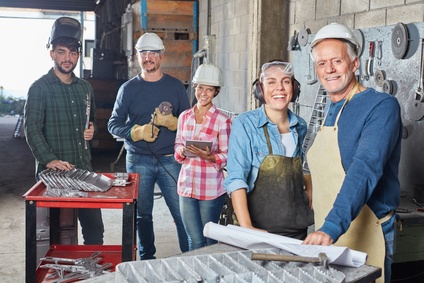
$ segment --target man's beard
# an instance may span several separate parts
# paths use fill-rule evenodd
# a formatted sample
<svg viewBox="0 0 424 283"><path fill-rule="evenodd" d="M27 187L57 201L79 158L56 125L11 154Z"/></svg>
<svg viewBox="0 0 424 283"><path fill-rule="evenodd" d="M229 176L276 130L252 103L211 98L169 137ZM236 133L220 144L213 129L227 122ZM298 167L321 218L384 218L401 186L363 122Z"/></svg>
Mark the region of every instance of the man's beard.
<svg viewBox="0 0 424 283"><path fill-rule="evenodd" d="M146 71L148 73L152 73L158 70L158 69L160 65L158 64L153 63L155 62L150 61L146 61L145 63L144 61L143 67L144 71ZM148 63L152 63L152 65L149 65L149 69L146 68L146 64Z"/></svg>
<svg viewBox="0 0 424 283"><path fill-rule="evenodd" d="M55 64L58 71L64 74L69 74L73 72L73 71L76 67L76 65L72 65L72 68L68 70L65 70L65 69L60 66L62 65L55 63L57 64Z"/></svg>

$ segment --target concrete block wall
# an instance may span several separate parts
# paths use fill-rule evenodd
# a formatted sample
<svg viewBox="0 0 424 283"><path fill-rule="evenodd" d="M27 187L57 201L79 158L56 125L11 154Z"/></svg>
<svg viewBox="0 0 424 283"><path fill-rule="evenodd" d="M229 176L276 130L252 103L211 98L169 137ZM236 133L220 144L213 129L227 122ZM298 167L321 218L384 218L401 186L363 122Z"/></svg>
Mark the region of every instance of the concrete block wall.
<svg viewBox="0 0 424 283"><path fill-rule="evenodd" d="M312 33L316 33L321 27L329 23L334 22L342 23L353 29L377 27L393 25L399 22L408 23L424 21L424 0L358 0L354 1L348 0L317 0L313 1L307 0L291 0L290 5L294 6L292 10L296 13L289 18L291 19L290 28L291 32L297 31L303 28L309 28Z"/></svg>
<svg viewBox="0 0 424 283"><path fill-rule="evenodd" d="M203 36L210 34L216 34L216 53L212 61L222 68L224 75L224 81L225 85L215 101L216 105L231 112L239 113L253 108L250 86L261 60L267 56L278 57L274 55L262 54L268 52L266 42L275 42L275 37L280 38L286 48L288 38L301 29L308 28L315 34L322 26L332 22L342 23L353 29L357 29L393 25L399 22L407 23L424 21L424 0L283 0L271 2L267 0L199 0L199 48L203 45ZM259 6L265 3L269 5L288 5L288 9L282 11L281 19L274 17L275 32L261 33L264 24L271 25L269 13L275 13L275 11L259 10ZM288 27L280 25L283 18L288 23ZM291 60L289 53L287 60Z"/></svg>
<svg viewBox="0 0 424 283"><path fill-rule="evenodd" d="M209 34L216 36L216 54L212 54L212 58L208 58L223 70L224 80L224 86L221 90L221 93L214 99L214 103L219 107L232 112L237 113L245 111L249 96L246 92L248 67L249 23L249 1L239 0L226 0L202 1L199 1L199 50L203 45L203 37ZM208 12L211 15L208 21Z"/></svg>

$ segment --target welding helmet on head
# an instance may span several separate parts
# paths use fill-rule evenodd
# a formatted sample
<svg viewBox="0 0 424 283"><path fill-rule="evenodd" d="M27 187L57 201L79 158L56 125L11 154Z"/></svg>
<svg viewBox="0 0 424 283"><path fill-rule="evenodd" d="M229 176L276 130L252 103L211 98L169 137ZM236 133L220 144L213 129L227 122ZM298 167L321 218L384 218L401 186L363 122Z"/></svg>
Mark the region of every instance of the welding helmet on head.
<svg viewBox="0 0 424 283"><path fill-rule="evenodd" d="M50 37L48 41L47 48L49 48L51 43L52 44L59 38L68 38L75 39L78 43L80 47L81 45L82 35L82 31L80 22L77 20L73 18L67 17L61 17L56 20L53 25L52 28Z"/></svg>
<svg viewBox="0 0 424 283"><path fill-rule="evenodd" d="M294 72L293 65L289 63L276 60L272 60L262 65L259 77L253 82L252 87L252 94L257 100L263 104L265 101L261 84L266 77L271 74L278 70L289 76L292 80L293 92L292 98L290 102L294 102L299 97L300 93L300 84L294 77ZM271 67L275 67L274 69L270 70Z"/></svg>
<svg viewBox="0 0 424 283"><path fill-rule="evenodd" d="M210 86L221 87L224 85L223 82L223 78L221 69L217 66L213 64L209 63L204 63L198 67L193 78L192 83L195 84L201 84Z"/></svg>
<svg viewBox="0 0 424 283"><path fill-rule="evenodd" d="M358 42L352 31L344 25L337 23L332 23L325 26L320 29L316 34L310 45L309 50L312 53L313 48L321 41L325 39L340 39L348 42L352 44L355 48L355 52L357 55L361 47Z"/></svg>
<svg viewBox="0 0 424 283"><path fill-rule="evenodd" d="M138 40L134 48L138 51L155 51L157 50L162 51L166 50L161 39L157 34L153 33L144 33Z"/></svg>

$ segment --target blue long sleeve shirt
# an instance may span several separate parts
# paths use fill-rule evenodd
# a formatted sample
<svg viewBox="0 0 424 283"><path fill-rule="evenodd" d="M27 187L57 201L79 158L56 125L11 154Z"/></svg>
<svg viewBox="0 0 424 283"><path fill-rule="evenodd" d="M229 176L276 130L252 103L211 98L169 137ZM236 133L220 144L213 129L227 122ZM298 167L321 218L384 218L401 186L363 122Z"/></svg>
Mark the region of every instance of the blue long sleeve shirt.
<svg viewBox="0 0 424 283"><path fill-rule="evenodd" d="M110 133L125 139L125 147L127 151L142 155L153 155L151 154L164 155L173 154L176 131L171 131L164 127L159 127L160 131L158 137L154 142L150 143L143 141L134 142L131 138L131 129L135 124L142 125L150 123L151 117L155 110L162 102L167 101L171 103L172 107L172 113L176 118L185 110L190 107L189 101L184 86L181 81L165 73L160 80L153 82L149 82L144 80L138 75L126 82L119 88L113 111L108 123L108 129Z"/></svg>
<svg viewBox="0 0 424 283"><path fill-rule="evenodd" d="M342 186L332 209L327 216L323 225L319 230L325 232L335 241L347 231L352 220L354 220L361 210L364 204L368 204L371 210L376 214L377 218L381 218L398 207L400 199L400 185L398 177L398 168L400 159L401 147L402 126L399 103L396 98L385 93L378 92L373 89L369 88L364 91L355 95L346 105L340 117L338 124L338 143L343 167L346 173ZM331 103L328 109L328 114L324 126L333 126L337 115L345 100L335 103Z"/></svg>
<svg viewBox="0 0 424 283"><path fill-rule="evenodd" d="M277 125L270 121L266 115L264 105L259 108L251 111L242 113L235 118L232 125L229 146L227 165L228 174L224 182L224 187L229 195L234 191L244 187L249 192L252 190L257 177L259 168L264 159L269 153L263 127L267 125L271 143L273 154L281 155L285 156L285 150L281 140ZM288 110L290 129L295 141L296 149L292 157L303 157L302 145L306 134L307 126L305 120Z"/></svg>

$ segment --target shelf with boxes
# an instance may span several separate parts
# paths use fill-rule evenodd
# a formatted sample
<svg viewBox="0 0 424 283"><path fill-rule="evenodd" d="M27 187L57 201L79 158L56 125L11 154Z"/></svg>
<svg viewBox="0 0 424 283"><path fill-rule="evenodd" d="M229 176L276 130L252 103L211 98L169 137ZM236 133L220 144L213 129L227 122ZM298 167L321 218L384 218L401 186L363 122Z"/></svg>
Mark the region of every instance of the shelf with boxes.
<svg viewBox="0 0 424 283"><path fill-rule="evenodd" d="M121 80L111 80L91 79L87 79L93 88L95 99L96 107L95 116L97 123L98 127L98 131L91 142L91 146L93 150L115 150L117 146L116 141L111 134L107 131L107 124L112 112L118 90L120 86L125 81Z"/></svg>
<svg viewBox="0 0 424 283"><path fill-rule="evenodd" d="M141 35L147 32L155 32L162 40L165 47L165 57L161 65L163 71L179 79L186 85L188 85L191 77L191 66L193 54L197 52L198 39L197 28L198 5L196 1L165 1L141 0L132 4L133 24L133 41L136 42ZM139 71L139 67L136 58L133 56L133 66L130 70L130 76L134 75Z"/></svg>

